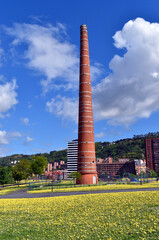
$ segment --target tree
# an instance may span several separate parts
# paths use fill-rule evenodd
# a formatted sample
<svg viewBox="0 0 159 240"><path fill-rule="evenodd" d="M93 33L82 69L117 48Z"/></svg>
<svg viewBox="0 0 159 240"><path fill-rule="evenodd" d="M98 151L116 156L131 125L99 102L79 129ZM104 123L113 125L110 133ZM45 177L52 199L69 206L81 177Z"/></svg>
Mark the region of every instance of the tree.
<svg viewBox="0 0 159 240"><path fill-rule="evenodd" d="M21 159L20 162L19 162L14 166L13 171L13 176L15 180L19 182L20 181L24 179L26 180L32 173L31 168L31 161L27 159Z"/></svg>
<svg viewBox="0 0 159 240"><path fill-rule="evenodd" d="M11 183L13 179L12 176L12 167L11 166L5 167L1 167L0 165L0 184L5 185L3 184Z"/></svg>
<svg viewBox="0 0 159 240"><path fill-rule="evenodd" d="M152 178L156 178L157 176L156 172L155 171L151 169L150 172L150 177Z"/></svg>
<svg viewBox="0 0 159 240"><path fill-rule="evenodd" d="M46 157L42 156L35 156L31 159L33 160L31 165L32 173L34 173L36 175L40 175L45 172L44 171L44 170L47 166L47 161Z"/></svg>
<svg viewBox="0 0 159 240"><path fill-rule="evenodd" d="M23 172L21 171L19 171L15 169L13 171L13 177L16 182L18 182L18 186L19 186L19 182L24 179L25 179L25 176Z"/></svg>

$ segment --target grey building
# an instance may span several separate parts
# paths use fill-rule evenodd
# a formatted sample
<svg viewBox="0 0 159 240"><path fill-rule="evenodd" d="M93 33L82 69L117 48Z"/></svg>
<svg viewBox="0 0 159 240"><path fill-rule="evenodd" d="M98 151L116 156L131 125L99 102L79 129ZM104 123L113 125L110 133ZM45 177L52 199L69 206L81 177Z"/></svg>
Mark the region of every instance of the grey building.
<svg viewBox="0 0 159 240"><path fill-rule="evenodd" d="M69 142L68 141L67 157L67 167L68 175L72 172L77 172L77 168L78 156L78 141L77 139Z"/></svg>

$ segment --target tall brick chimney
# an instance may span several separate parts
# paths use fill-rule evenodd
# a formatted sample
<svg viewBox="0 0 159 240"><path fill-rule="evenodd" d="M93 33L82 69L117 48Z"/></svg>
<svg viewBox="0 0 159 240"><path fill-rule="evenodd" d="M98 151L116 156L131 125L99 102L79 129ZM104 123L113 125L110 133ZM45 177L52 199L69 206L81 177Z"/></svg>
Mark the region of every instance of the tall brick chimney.
<svg viewBox="0 0 159 240"><path fill-rule="evenodd" d="M89 53L88 44L87 25L81 25L80 30L80 69L79 92L79 105L78 140L78 171L81 175L81 179L77 179L76 184L94 184L98 182L96 167L95 145L94 138L93 115L92 104L91 81L90 76Z"/></svg>

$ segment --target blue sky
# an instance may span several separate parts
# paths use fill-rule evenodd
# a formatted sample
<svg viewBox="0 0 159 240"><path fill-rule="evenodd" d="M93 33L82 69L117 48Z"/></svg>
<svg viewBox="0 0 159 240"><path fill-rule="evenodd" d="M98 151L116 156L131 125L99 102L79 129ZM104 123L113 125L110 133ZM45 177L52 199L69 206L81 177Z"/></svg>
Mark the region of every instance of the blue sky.
<svg viewBox="0 0 159 240"><path fill-rule="evenodd" d="M67 148L67 142L77 138L78 90L80 24L87 24L88 30L94 112L95 141L113 141L139 134L158 131L159 107L159 16L159 4L157 0L128 1L124 0L102 0L98 1L92 0L68 1L60 0L56 1L30 0L0 0L0 157L17 153L31 154Z"/></svg>

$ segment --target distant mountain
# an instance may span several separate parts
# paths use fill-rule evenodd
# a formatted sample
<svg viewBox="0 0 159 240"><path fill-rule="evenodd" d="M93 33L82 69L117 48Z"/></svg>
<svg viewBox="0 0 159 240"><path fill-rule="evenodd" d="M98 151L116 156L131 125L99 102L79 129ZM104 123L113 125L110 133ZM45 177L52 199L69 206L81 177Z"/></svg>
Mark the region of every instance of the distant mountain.
<svg viewBox="0 0 159 240"><path fill-rule="evenodd" d="M145 141L144 143L145 138L154 138L159 137L159 132L153 132L155 133L150 133L143 135L134 135L133 138L122 139L111 143L109 142L97 142L95 143L96 153L96 157L99 158L105 158L111 156L115 161L119 158L130 158L131 160L145 158ZM67 149L63 149L65 150L56 151L52 151L49 153L41 153L33 155L29 155L17 154L5 157L0 158L0 165L5 166L7 166L11 164L11 162L20 160L21 159L29 159L33 156L39 156L44 155L48 160L48 162L59 162L60 160L67 161Z"/></svg>

